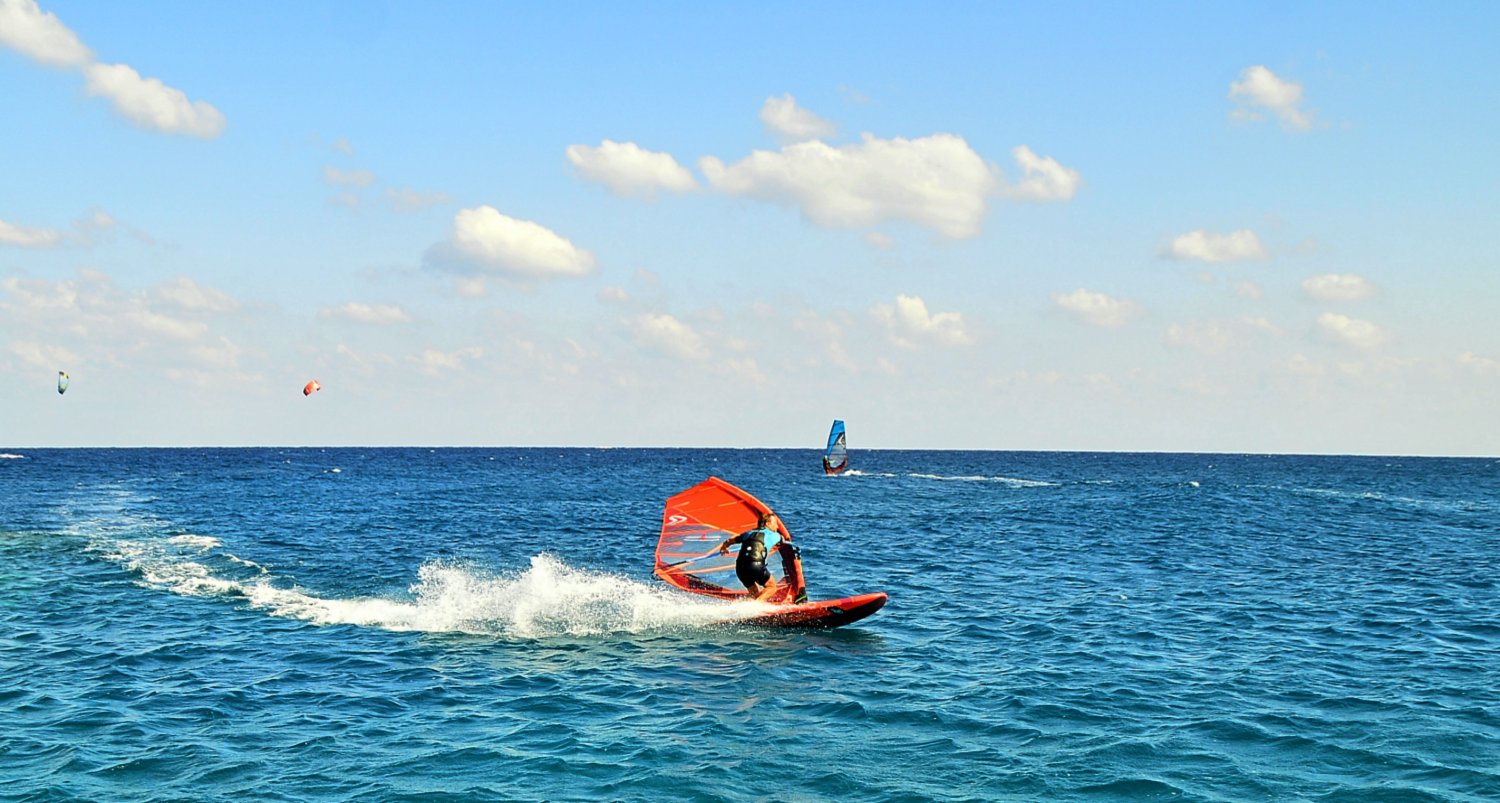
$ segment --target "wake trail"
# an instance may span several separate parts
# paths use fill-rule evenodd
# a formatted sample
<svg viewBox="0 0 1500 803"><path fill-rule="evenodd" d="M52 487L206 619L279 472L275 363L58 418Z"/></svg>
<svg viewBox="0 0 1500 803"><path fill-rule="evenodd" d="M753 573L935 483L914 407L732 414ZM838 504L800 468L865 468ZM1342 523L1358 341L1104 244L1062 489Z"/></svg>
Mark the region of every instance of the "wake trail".
<svg viewBox="0 0 1500 803"><path fill-rule="evenodd" d="M323 625L348 625L388 630L493 635L514 638L532 638L694 630L764 613L769 607L758 602L700 599L616 574L574 567L550 554L534 555L524 570L502 572L471 564L433 560L419 566L416 580L403 596L334 597L307 590L263 564L234 555L218 537L200 534L170 534L169 524L123 510L99 512L74 524L73 531L86 539L86 551L116 564L136 577L141 585L188 597L230 597L271 615Z"/></svg>

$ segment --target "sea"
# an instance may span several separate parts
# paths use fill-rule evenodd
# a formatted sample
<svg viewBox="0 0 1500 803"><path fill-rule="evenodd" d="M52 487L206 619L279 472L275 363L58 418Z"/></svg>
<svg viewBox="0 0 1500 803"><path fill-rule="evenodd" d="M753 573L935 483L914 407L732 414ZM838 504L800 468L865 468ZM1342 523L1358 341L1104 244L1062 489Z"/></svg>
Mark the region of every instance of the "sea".
<svg viewBox="0 0 1500 803"><path fill-rule="evenodd" d="M1500 459L884 450L851 450L849 473L824 477L817 450L496 448L0 449L0 801L1500 801ZM871 618L834 630L767 629L735 623L757 607L687 595L655 579L651 567L665 499L711 475L733 482L776 509L800 545L812 599L885 591L891 601Z"/></svg>

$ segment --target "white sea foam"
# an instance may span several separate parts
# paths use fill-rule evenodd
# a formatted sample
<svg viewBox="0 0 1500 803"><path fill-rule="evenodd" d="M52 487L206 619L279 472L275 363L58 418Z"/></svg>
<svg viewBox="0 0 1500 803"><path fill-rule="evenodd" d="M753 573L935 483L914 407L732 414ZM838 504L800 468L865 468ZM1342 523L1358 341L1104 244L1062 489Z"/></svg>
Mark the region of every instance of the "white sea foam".
<svg viewBox="0 0 1500 803"><path fill-rule="evenodd" d="M0 453L0 459L25 459L25 455L20 454L4 453Z"/></svg>
<svg viewBox="0 0 1500 803"><path fill-rule="evenodd" d="M419 567L417 580L402 597L327 598L274 575L265 567L227 552L217 537L182 534L168 538L102 537L93 549L137 575L145 585L185 596L203 597L220 596L237 597L272 615L326 625L343 624L399 631L447 632L500 635L518 638L673 630L700 627L763 613L768 607L760 603L702 599L616 575L571 567L556 557L544 554L533 557L527 570L516 573L496 573L474 566L433 561Z"/></svg>
<svg viewBox="0 0 1500 803"><path fill-rule="evenodd" d="M210 536L187 534L172 537L167 539L168 543L177 545L194 547L205 551L222 545L222 542L217 538Z"/></svg>
<svg viewBox="0 0 1500 803"><path fill-rule="evenodd" d="M912 473L907 476L914 478L943 481L992 482L1008 485L1012 487L1049 487L1057 483L1002 476L963 475L952 476L923 473Z"/></svg>

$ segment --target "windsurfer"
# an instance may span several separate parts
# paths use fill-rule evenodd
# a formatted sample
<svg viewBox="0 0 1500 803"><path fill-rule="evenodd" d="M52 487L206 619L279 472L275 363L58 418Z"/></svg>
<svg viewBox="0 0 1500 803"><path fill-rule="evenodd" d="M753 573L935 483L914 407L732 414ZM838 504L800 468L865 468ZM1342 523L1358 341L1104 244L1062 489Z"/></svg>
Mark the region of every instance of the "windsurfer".
<svg viewBox="0 0 1500 803"><path fill-rule="evenodd" d="M759 599L770 594L775 585L765 564L766 556L784 539L777 527L777 518L775 513L760 513L756 528L725 540L719 547L718 554L727 554L729 547L735 544L741 545L736 564L736 574L753 599Z"/></svg>

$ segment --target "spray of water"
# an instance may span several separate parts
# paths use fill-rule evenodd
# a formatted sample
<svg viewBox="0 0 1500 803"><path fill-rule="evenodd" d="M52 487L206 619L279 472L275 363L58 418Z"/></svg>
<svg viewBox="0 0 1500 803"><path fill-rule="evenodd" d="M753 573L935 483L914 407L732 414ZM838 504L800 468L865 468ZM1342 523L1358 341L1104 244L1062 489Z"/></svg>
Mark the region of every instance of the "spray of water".
<svg viewBox="0 0 1500 803"><path fill-rule="evenodd" d="M767 606L752 602L725 602L698 598L617 575L572 567L550 554L533 556L527 569L510 573L490 571L473 565L433 561L420 566L417 580L402 598L367 597L349 598L326 597L293 585L256 562L243 559L225 550L219 539L201 535L180 535L170 538L110 537L97 540L92 550L136 574L145 585L185 596L241 598L250 606L276 616L323 624L344 624L398 631L451 632L530 638L666 631L702 628L765 612Z"/></svg>

